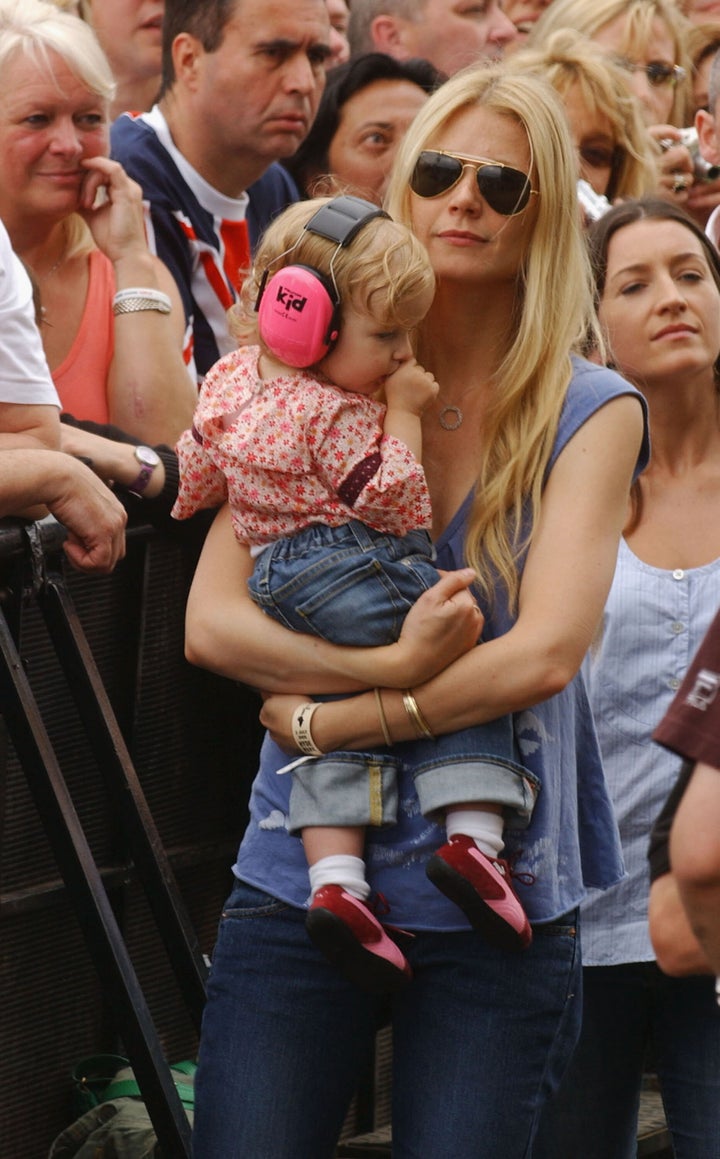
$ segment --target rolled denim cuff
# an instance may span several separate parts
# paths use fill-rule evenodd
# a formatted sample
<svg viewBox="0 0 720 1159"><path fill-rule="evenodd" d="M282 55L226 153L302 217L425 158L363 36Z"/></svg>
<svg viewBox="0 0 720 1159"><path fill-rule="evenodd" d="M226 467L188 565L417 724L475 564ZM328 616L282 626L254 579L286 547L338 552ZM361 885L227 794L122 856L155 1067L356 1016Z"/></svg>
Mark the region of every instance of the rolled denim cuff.
<svg viewBox="0 0 720 1159"><path fill-rule="evenodd" d="M429 817L442 813L452 806L472 802L483 802L503 805L507 828L524 829L529 824L540 787L539 779L524 768L509 761L497 759L464 758L456 754L444 760L420 764L415 771L415 785L423 815Z"/></svg>
<svg viewBox="0 0 720 1159"><path fill-rule="evenodd" d="M308 826L388 826L396 823L398 807L397 759L384 754L338 752L304 762L293 770L289 810L289 832L296 832Z"/></svg>

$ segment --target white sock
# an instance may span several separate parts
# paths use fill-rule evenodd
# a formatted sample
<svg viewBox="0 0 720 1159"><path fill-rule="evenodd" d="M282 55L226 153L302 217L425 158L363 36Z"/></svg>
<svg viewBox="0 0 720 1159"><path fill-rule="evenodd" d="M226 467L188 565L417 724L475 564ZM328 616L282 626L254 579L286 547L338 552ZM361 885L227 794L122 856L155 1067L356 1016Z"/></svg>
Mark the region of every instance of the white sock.
<svg viewBox="0 0 720 1159"><path fill-rule="evenodd" d="M472 809L449 809L446 815L446 828L448 840L457 834L463 834L473 839L480 850L490 857L497 857L504 846L504 819L501 814L480 808Z"/></svg>
<svg viewBox="0 0 720 1159"><path fill-rule="evenodd" d="M309 868L311 899L324 885L337 884L358 900L365 901L370 893L370 887L365 878L365 864L362 858L340 854L323 857Z"/></svg>

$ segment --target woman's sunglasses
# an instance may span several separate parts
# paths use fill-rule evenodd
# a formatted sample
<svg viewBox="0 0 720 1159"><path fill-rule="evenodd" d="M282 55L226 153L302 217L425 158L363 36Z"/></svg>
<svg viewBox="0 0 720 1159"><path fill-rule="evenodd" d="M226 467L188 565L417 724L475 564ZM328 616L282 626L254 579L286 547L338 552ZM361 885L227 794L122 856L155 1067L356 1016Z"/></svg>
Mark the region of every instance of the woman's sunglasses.
<svg viewBox="0 0 720 1159"><path fill-rule="evenodd" d="M516 169L495 161L465 156L443 151L426 150L420 153L409 182L411 190L417 195L426 199L438 197L452 189L461 179L466 168L474 168L479 192L490 207L496 212L504 216L510 216L520 213L527 207L531 194L538 194L537 190L532 189L528 175Z"/></svg>

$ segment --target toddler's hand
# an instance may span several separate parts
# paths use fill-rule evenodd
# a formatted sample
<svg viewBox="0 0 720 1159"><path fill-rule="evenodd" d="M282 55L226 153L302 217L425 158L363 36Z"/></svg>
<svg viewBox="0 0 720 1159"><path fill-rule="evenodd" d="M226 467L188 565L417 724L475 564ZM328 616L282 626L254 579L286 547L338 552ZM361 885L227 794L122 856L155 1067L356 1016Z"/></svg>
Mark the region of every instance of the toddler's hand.
<svg viewBox="0 0 720 1159"><path fill-rule="evenodd" d="M439 387L433 376L416 362L414 358L401 364L385 381L385 395L388 408L398 407L420 416L429 403L437 396Z"/></svg>

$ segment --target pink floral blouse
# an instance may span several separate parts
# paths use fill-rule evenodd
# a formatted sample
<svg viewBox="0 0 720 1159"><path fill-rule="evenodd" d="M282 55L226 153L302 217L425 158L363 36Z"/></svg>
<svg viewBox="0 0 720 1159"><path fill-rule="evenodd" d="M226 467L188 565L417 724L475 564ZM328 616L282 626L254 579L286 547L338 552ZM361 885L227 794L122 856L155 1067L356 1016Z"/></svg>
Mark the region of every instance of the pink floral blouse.
<svg viewBox="0 0 720 1159"><path fill-rule="evenodd" d="M204 380L192 428L179 439L180 489L172 514L180 520L202 509L230 503L234 528L239 541L257 546L296 533L313 522L336 527L354 518L386 534L403 535L416 528L430 526L431 509L423 467L400 440L383 434L385 407L374 399L344 391L308 371L295 370L265 381L257 372L259 347L243 347L218 360Z"/></svg>

